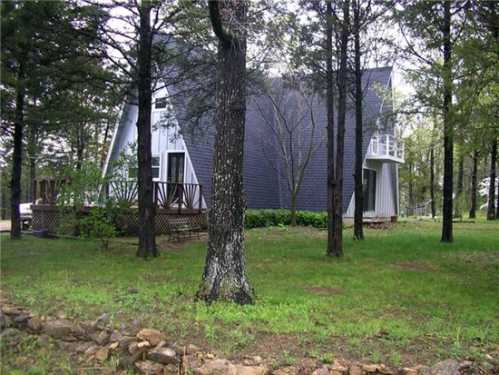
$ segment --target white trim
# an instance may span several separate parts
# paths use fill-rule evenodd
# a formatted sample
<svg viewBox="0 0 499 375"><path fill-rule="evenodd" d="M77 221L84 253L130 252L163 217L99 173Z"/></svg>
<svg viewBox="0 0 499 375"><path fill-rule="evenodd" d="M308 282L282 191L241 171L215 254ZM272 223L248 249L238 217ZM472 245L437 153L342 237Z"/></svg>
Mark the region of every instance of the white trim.
<svg viewBox="0 0 499 375"><path fill-rule="evenodd" d="M128 103L125 101L121 106L117 123L113 132L113 136L111 142L106 158L102 173L102 178L106 177L108 170L109 165L111 156L114 150L116 140L123 116L124 111Z"/></svg>

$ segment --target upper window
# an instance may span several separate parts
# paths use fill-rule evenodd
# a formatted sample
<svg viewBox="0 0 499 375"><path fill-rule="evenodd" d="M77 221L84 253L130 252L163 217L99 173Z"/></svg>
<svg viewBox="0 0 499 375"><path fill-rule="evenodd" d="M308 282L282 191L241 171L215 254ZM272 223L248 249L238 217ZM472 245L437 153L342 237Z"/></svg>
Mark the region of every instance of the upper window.
<svg viewBox="0 0 499 375"><path fill-rule="evenodd" d="M167 98L165 97L155 98L155 109L162 109L166 108L167 102Z"/></svg>
<svg viewBox="0 0 499 375"><path fill-rule="evenodd" d="M151 165L152 169L152 176L155 180L160 178L160 157L158 156L153 156ZM136 167L129 167L128 170L128 178L131 179L137 179L138 175L138 168Z"/></svg>
<svg viewBox="0 0 499 375"><path fill-rule="evenodd" d="M152 177L157 179L158 178L160 177L160 157L158 156L153 156L152 159Z"/></svg>

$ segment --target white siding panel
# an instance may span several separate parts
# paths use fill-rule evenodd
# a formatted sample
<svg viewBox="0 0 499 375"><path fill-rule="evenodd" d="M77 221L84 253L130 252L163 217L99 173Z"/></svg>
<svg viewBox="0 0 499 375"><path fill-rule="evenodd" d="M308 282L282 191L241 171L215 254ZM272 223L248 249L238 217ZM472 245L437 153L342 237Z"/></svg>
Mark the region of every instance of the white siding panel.
<svg viewBox="0 0 499 375"><path fill-rule="evenodd" d="M364 166L366 168L372 169L376 171L376 204L375 211L364 212L364 217L390 217L396 215L394 196L391 173L390 163L386 163L372 160L366 160ZM355 203L355 193L353 193L347 210L344 215L344 217L350 218L354 217Z"/></svg>

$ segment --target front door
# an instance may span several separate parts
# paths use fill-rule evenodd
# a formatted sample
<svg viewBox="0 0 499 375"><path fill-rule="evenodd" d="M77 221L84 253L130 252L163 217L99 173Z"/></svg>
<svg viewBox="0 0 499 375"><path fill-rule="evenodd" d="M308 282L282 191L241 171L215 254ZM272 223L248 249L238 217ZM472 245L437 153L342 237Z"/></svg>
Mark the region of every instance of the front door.
<svg viewBox="0 0 499 375"><path fill-rule="evenodd" d="M184 180L184 153L168 153L167 167L168 197L170 197L172 202L177 202L181 201L183 184Z"/></svg>

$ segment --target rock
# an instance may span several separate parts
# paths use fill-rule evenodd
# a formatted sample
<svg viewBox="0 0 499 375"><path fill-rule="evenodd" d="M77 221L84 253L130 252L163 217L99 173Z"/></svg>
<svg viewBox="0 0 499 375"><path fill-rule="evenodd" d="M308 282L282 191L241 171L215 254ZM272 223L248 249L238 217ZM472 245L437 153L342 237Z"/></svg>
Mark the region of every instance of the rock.
<svg viewBox="0 0 499 375"><path fill-rule="evenodd" d="M107 344L109 341L109 336L107 332L105 331L99 331L101 332L97 332L90 334L89 338L97 344L102 346Z"/></svg>
<svg viewBox="0 0 499 375"><path fill-rule="evenodd" d="M90 346L85 350L84 355L88 357L93 356L99 349L99 347L91 344L91 346Z"/></svg>
<svg viewBox="0 0 499 375"><path fill-rule="evenodd" d="M452 359L449 359L438 363L431 368L431 374L434 375L459 375L459 369L460 367L458 362Z"/></svg>
<svg viewBox="0 0 499 375"><path fill-rule="evenodd" d="M43 328L43 322L37 317L33 317L28 320L26 325L29 331L36 333L40 332Z"/></svg>
<svg viewBox="0 0 499 375"><path fill-rule="evenodd" d="M331 373L331 375L340 375L347 374L348 372L348 367L345 366L336 360L335 360L332 365L329 366Z"/></svg>
<svg viewBox="0 0 499 375"><path fill-rule="evenodd" d="M134 363L140 360L141 361L145 359L144 357L143 359L143 353L139 352L135 353L136 354L131 355L127 352L121 352L119 355L119 359L118 364L119 362L119 367L125 368L129 368L129 369L134 367Z"/></svg>
<svg viewBox="0 0 499 375"><path fill-rule="evenodd" d="M395 374L395 371L383 364L380 364L378 368L378 372L381 374L386 375L391 375Z"/></svg>
<svg viewBox="0 0 499 375"><path fill-rule="evenodd" d="M85 353L90 347L94 347L96 346L92 344L94 343L88 342L85 342L78 344L75 349L76 352L79 353Z"/></svg>
<svg viewBox="0 0 499 375"><path fill-rule="evenodd" d="M156 348L150 351L149 352L147 357L152 361L167 365L170 364L176 364L179 362L177 358L176 353L173 349L166 347L164 348Z"/></svg>
<svg viewBox="0 0 499 375"><path fill-rule="evenodd" d="M18 315L13 317L13 320L15 324L19 326L23 325L27 322L30 317L30 315L22 313Z"/></svg>
<svg viewBox="0 0 499 375"><path fill-rule="evenodd" d="M165 338L164 334L157 330L153 329L143 329L137 333L137 338L147 341L152 345L150 346L155 346L160 342L165 339Z"/></svg>
<svg viewBox="0 0 499 375"><path fill-rule="evenodd" d="M349 369L349 375L362 375L362 370L360 366L356 365L351 365Z"/></svg>
<svg viewBox="0 0 499 375"><path fill-rule="evenodd" d="M243 360L243 364L247 366L257 366L261 364L262 364L263 360L260 356L252 356L248 357L245 357Z"/></svg>
<svg viewBox="0 0 499 375"><path fill-rule="evenodd" d="M64 339L73 339L72 334L74 330L74 326L69 320L53 320L45 322L43 326L43 332L55 338Z"/></svg>
<svg viewBox="0 0 499 375"><path fill-rule="evenodd" d="M145 361L140 361L135 363L135 366L137 370L140 374L147 375L162 375L164 367L162 365L147 360Z"/></svg>
<svg viewBox="0 0 499 375"><path fill-rule="evenodd" d="M150 346L149 342L145 341L141 341L143 342L132 342L128 347L128 352L132 355L146 351Z"/></svg>
<svg viewBox="0 0 499 375"><path fill-rule="evenodd" d="M166 341L163 341L163 340L159 342L154 348L154 350L157 350L165 346L166 346Z"/></svg>
<svg viewBox="0 0 499 375"><path fill-rule="evenodd" d="M108 359L109 355L109 349L105 347L98 349L95 353L95 357L98 361L103 362Z"/></svg>
<svg viewBox="0 0 499 375"><path fill-rule="evenodd" d="M119 342L114 342L112 343L108 346L109 350L116 350L119 346Z"/></svg>
<svg viewBox="0 0 499 375"><path fill-rule="evenodd" d="M405 367L407 368L402 368L400 372L401 374L402 375L416 375L418 374L418 370L414 368L409 368Z"/></svg>
<svg viewBox="0 0 499 375"><path fill-rule="evenodd" d="M314 375L328 375L330 374L329 369L325 366L323 366L318 369L317 369L311 374Z"/></svg>
<svg viewBox="0 0 499 375"><path fill-rule="evenodd" d="M209 360L204 363L201 367L193 369L193 374L198 375L237 375L236 367L228 361L224 359L212 359L214 360Z"/></svg>
<svg viewBox="0 0 499 375"><path fill-rule="evenodd" d="M294 375L298 373L298 371L296 367L292 366L288 366L272 371L273 375Z"/></svg>
<svg viewBox="0 0 499 375"><path fill-rule="evenodd" d="M16 306L7 305L3 305L1 309L4 314L9 315L19 315L23 313L23 310L20 308Z"/></svg>
<svg viewBox="0 0 499 375"><path fill-rule="evenodd" d="M83 332L86 337L90 337L91 334L96 332L99 330L98 329L94 324L94 322L88 321L84 321L79 323L78 324L79 329Z"/></svg>
<svg viewBox="0 0 499 375"><path fill-rule="evenodd" d="M105 328L109 322L110 319L109 314L105 313L100 316L93 322L93 326L101 329Z"/></svg>
<svg viewBox="0 0 499 375"><path fill-rule="evenodd" d="M123 337L123 335L118 331L113 331L110 336L109 339L110 342L119 342Z"/></svg>
<svg viewBox="0 0 499 375"><path fill-rule="evenodd" d="M318 363L316 359L309 358L305 358L300 362L299 367L299 372L297 373L305 375L306 374L310 374L318 367Z"/></svg>
<svg viewBox="0 0 499 375"><path fill-rule="evenodd" d="M118 341L119 344L119 348L122 350L128 350L129 346L134 342L136 342L136 338L135 337L125 336Z"/></svg>
<svg viewBox="0 0 499 375"><path fill-rule="evenodd" d="M266 367L262 366L253 366L235 365L236 374L239 375L264 375L269 373L269 371Z"/></svg>
<svg viewBox="0 0 499 375"><path fill-rule="evenodd" d="M367 373L374 373L378 372L378 370L379 366L375 364L365 364L363 365L362 366L362 370Z"/></svg>

